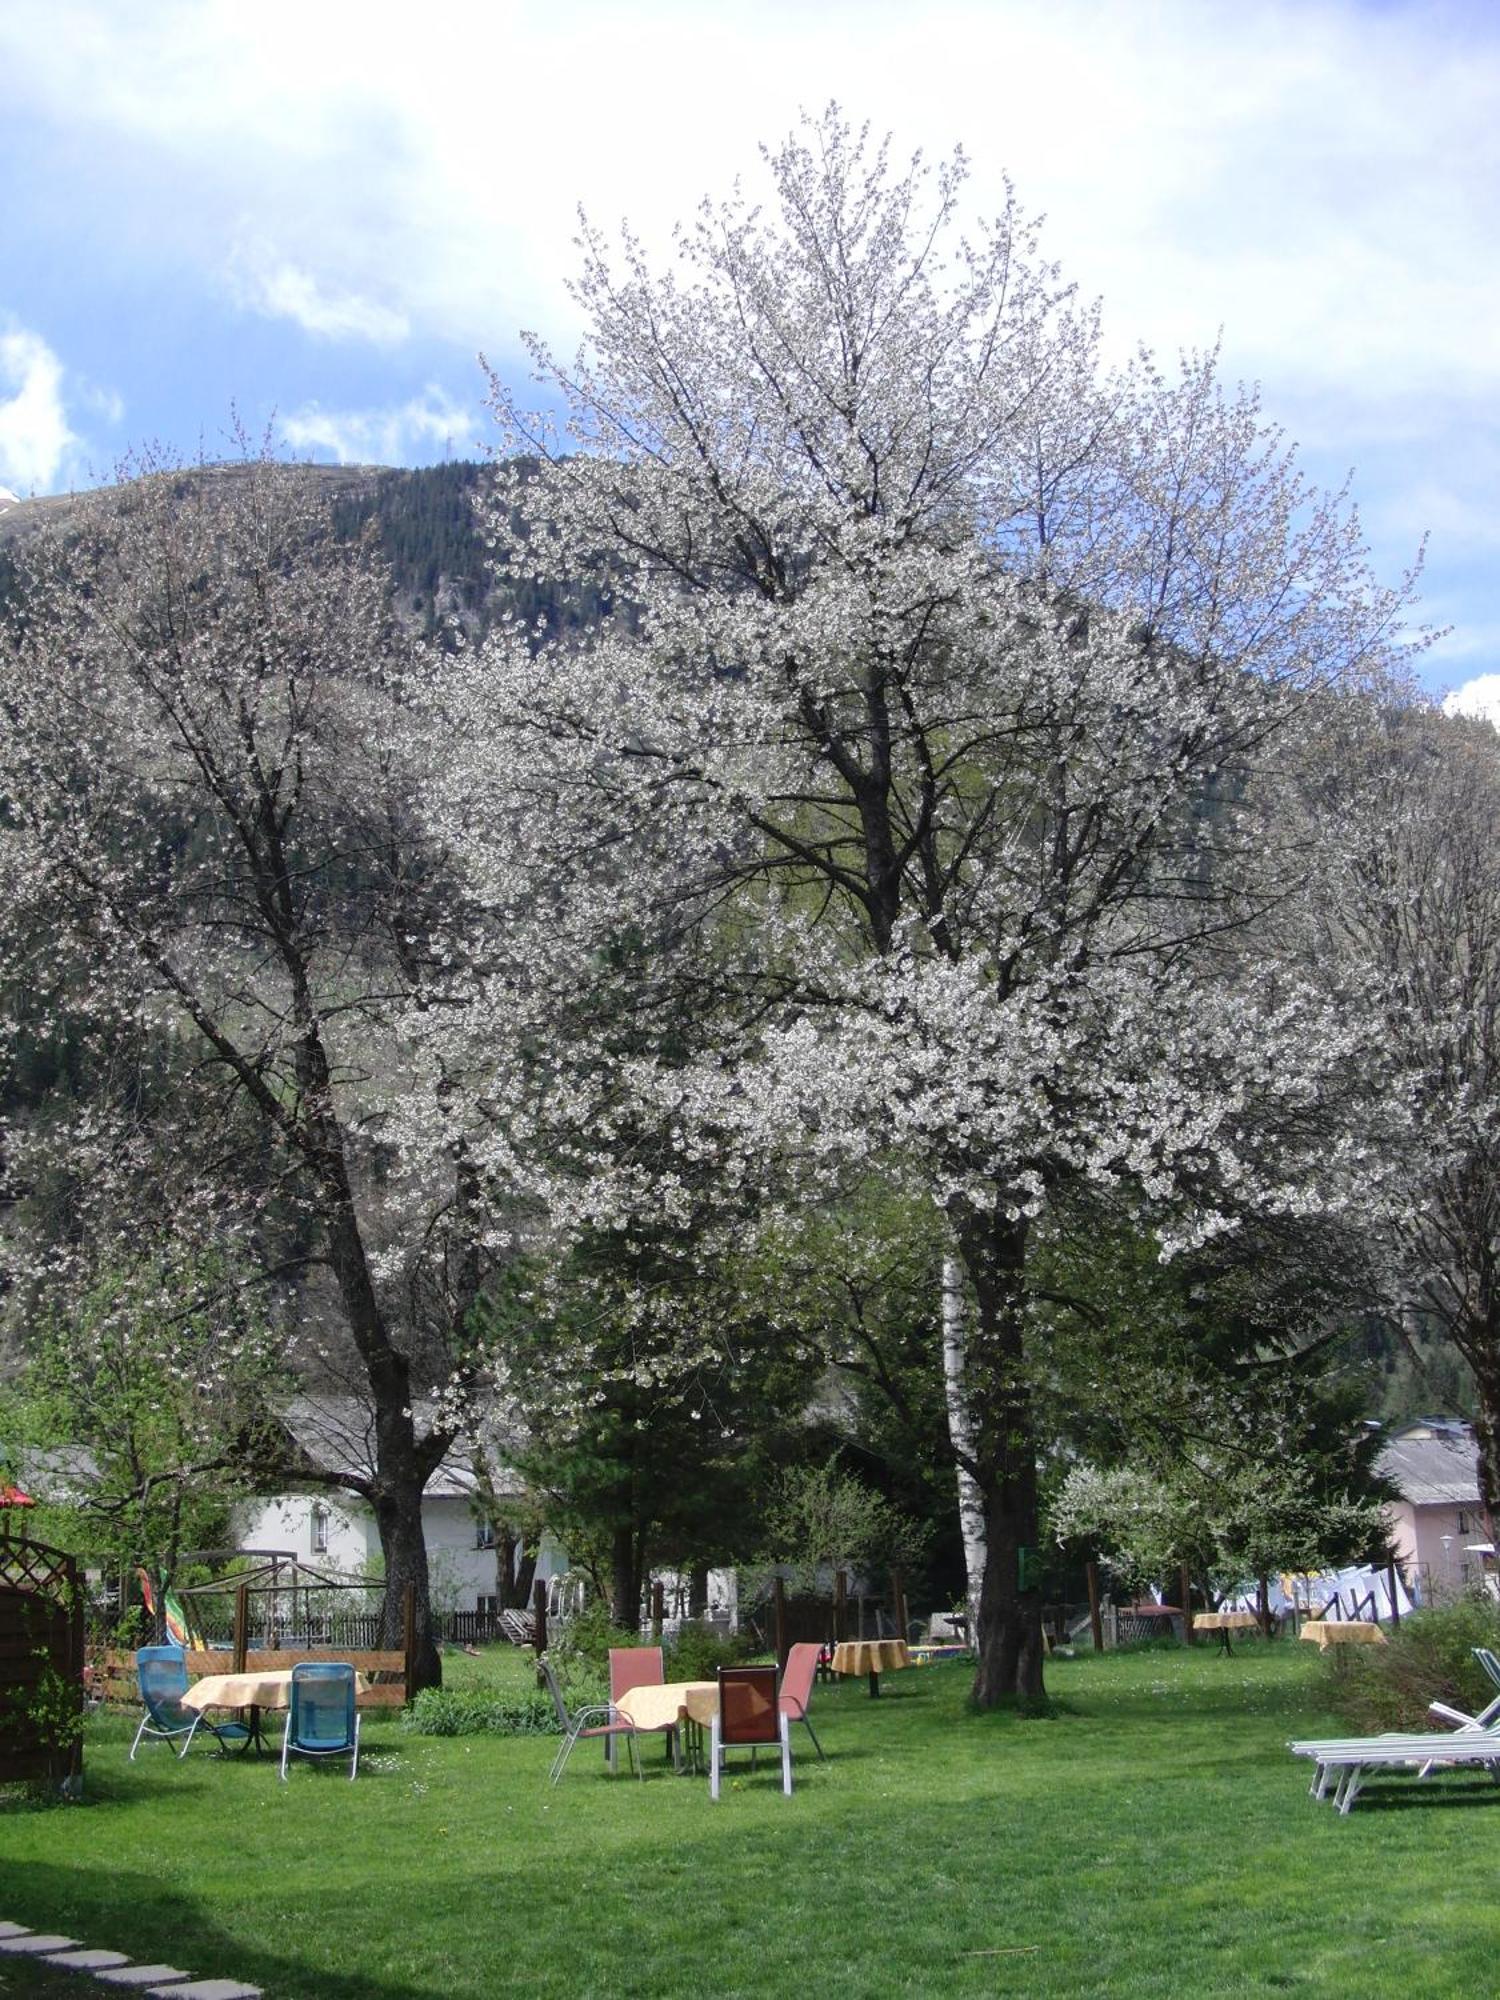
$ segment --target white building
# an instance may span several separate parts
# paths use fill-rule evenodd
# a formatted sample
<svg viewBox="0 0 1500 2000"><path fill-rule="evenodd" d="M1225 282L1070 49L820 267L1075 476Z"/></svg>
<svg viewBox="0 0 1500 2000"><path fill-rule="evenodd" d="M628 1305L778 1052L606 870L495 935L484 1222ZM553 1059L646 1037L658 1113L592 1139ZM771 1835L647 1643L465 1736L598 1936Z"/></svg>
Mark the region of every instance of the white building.
<svg viewBox="0 0 1500 2000"><path fill-rule="evenodd" d="M475 1472L473 1444L462 1440L436 1468L423 1493L423 1521L433 1607L439 1614L493 1612L498 1608L496 1524L486 1517ZM234 1512L234 1542L243 1552L295 1557L299 1563L347 1576L378 1570L381 1543L372 1510L353 1493L331 1489L286 1492L242 1502ZM287 1411L287 1425L310 1461L325 1472L369 1479L373 1457L373 1423L369 1411L352 1399L300 1398ZM545 1582L568 1571L567 1556L544 1536L537 1562L535 1576ZM501 1497L520 1494L521 1484L501 1468L492 1482Z"/></svg>

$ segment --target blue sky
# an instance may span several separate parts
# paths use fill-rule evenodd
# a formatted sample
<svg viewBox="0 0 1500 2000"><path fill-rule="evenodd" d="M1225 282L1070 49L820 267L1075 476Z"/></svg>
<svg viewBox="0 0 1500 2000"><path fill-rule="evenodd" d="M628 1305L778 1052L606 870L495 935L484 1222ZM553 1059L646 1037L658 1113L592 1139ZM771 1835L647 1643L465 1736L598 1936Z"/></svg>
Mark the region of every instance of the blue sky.
<svg viewBox="0 0 1500 2000"><path fill-rule="evenodd" d="M1394 579L1430 534L1421 614L1453 629L1425 658L1435 691L1469 684L1500 708L1500 4L1355 4L1355 0L904 0L715 6L712 0L488 0L485 5L328 0L6 0L0 11L0 126L8 172L0 214L0 484L27 495L95 483L128 445L149 439L216 456L234 403L253 429L270 418L304 455L406 463L473 454L488 435L477 349L514 372L521 325L568 348L578 331L566 290L577 203L606 225L625 217L665 250L671 225L829 97L910 147L969 152L975 205L993 209L1008 171L1026 208L1047 213L1044 245L1086 294L1103 296L1108 337L1120 353L1142 338L1166 356L1222 337L1225 373L1262 382L1267 411L1299 442L1310 474L1335 485L1350 471L1378 570Z"/></svg>

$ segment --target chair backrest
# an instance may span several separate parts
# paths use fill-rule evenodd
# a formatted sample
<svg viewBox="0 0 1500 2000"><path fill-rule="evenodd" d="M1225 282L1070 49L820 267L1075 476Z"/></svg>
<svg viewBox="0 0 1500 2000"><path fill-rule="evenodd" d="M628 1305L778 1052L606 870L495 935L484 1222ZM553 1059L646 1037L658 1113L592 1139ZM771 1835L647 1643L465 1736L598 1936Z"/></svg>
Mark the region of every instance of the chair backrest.
<svg viewBox="0 0 1500 2000"><path fill-rule="evenodd" d="M292 1669L288 1733L293 1744L322 1749L333 1749L353 1744L356 1699L355 1669L350 1663L308 1662L295 1664Z"/></svg>
<svg viewBox="0 0 1500 2000"><path fill-rule="evenodd" d="M570 1734L572 1727L572 1722L565 1699L553 1668L549 1662L542 1660L540 1664L542 1674L553 1703L558 1721L564 1735Z"/></svg>
<svg viewBox="0 0 1500 2000"><path fill-rule="evenodd" d="M175 1714L189 1684L184 1651L175 1645L144 1646L135 1652L141 1700L153 1714L163 1710Z"/></svg>
<svg viewBox="0 0 1500 2000"><path fill-rule="evenodd" d="M793 1645L789 1650L780 1685L780 1704L783 1711L799 1718L804 1714L812 1692L821 1649L817 1642L802 1642Z"/></svg>
<svg viewBox="0 0 1500 2000"><path fill-rule="evenodd" d="M780 1740L777 1669L773 1666L738 1666L719 1668L718 1687L721 1743L725 1745L775 1743Z"/></svg>
<svg viewBox="0 0 1500 2000"><path fill-rule="evenodd" d="M1474 1647L1473 1653L1481 1668L1496 1686L1500 1688L1500 1660L1492 1649L1484 1647Z"/></svg>
<svg viewBox="0 0 1500 2000"><path fill-rule="evenodd" d="M649 1647L613 1648L609 1649L610 1699L613 1704L632 1688L664 1684L663 1650L660 1646Z"/></svg>

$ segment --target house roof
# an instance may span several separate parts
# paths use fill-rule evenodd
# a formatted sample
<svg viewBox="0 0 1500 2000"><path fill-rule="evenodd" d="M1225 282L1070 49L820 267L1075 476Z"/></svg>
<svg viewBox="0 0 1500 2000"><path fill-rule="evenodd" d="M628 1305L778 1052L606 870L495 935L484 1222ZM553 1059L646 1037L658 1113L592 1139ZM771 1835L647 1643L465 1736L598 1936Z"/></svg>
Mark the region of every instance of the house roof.
<svg viewBox="0 0 1500 2000"><path fill-rule="evenodd" d="M14 1454L14 1467L21 1485L34 1501L70 1505L76 1504L96 1483L98 1475L95 1457L84 1447L67 1446L54 1448L23 1447Z"/></svg>
<svg viewBox="0 0 1500 2000"><path fill-rule="evenodd" d="M1477 1450L1471 1426L1453 1419L1422 1419L1393 1433L1376 1460L1376 1471L1396 1488L1402 1499L1413 1505L1479 1505Z"/></svg>

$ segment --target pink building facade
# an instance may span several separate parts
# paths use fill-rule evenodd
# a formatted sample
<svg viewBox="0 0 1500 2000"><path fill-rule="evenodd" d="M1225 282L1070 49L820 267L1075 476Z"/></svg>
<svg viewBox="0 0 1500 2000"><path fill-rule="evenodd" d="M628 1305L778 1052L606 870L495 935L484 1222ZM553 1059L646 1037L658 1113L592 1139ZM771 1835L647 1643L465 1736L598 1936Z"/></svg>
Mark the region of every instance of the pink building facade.
<svg viewBox="0 0 1500 2000"><path fill-rule="evenodd" d="M1479 1496L1476 1449L1471 1426L1457 1419L1431 1418L1410 1422L1392 1433L1376 1464L1401 1497L1387 1504L1388 1529L1398 1564L1417 1603L1427 1606L1481 1585L1494 1589L1494 1547Z"/></svg>

